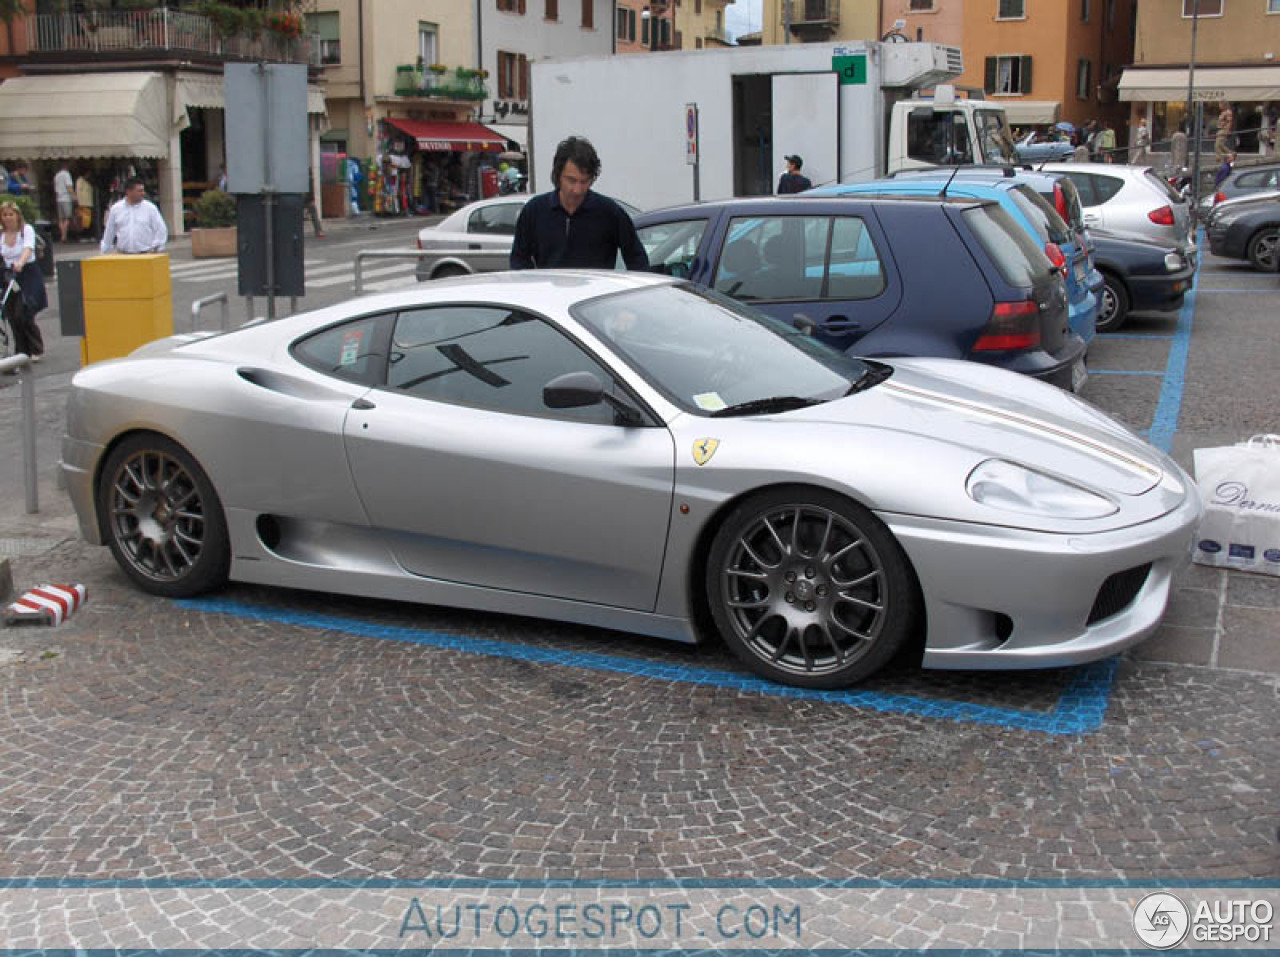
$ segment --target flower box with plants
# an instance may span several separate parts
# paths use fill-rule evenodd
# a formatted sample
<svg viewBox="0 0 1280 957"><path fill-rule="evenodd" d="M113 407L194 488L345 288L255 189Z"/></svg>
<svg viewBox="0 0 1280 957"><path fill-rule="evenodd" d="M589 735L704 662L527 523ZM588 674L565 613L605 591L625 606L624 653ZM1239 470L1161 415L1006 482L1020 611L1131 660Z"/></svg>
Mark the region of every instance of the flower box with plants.
<svg viewBox="0 0 1280 957"><path fill-rule="evenodd" d="M197 225L191 230L193 258L230 257L237 255L238 232L236 225L236 202L234 197L223 191L215 189L204 192L192 207Z"/></svg>

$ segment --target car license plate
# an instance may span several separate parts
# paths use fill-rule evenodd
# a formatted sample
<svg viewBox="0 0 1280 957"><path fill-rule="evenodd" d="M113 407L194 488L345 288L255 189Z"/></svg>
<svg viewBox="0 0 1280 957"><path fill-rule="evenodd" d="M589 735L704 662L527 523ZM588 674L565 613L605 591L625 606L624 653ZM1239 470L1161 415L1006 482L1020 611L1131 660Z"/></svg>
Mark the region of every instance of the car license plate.
<svg viewBox="0 0 1280 957"><path fill-rule="evenodd" d="M1088 375L1085 359L1082 356L1072 368L1072 393L1079 393L1087 381Z"/></svg>

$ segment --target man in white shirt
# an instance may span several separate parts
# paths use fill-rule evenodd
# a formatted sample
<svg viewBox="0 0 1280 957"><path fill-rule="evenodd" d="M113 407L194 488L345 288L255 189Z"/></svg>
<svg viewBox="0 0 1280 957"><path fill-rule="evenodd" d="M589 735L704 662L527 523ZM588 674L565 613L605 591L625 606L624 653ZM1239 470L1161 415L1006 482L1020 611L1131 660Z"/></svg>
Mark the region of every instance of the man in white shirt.
<svg viewBox="0 0 1280 957"><path fill-rule="evenodd" d="M129 254L156 253L162 252L168 237L166 227L157 207L145 198L146 190L141 178L132 177L125 182L125 197L111 206L100 246L102 253L116 252Z"/></svg>
<svg viewBox="0 0 1280 957"><path fill-rule="evenodd" d="M67 241L68 233L75 206L74 183L65 161L54 176L53 184L58 226L62 243Z"/></svg>

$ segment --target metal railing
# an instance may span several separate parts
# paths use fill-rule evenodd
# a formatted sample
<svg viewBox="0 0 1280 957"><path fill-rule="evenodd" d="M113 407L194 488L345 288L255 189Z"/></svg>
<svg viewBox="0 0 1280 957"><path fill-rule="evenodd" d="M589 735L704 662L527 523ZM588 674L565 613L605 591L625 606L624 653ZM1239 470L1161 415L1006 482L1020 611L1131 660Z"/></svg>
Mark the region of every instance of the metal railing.
<svg viewBox="0 0 1280 957"><path fill-rule="evenodd" d="M23 416L24 481L26 500L26 512L32 514L38 512L38 493L36 443L35 375L31 360L27 354L17 354L0 361L0 373L18 372L21 380Z"/></svg>
<svg viewBox="0 0 1280 957"><path fill-rule="evenodd" d="M83 51L98 53L157 51L177 51L218 57L306 63L310 60L311 37L291 37L265 28L256 36L222 36L212 18L207 16L162 7L148 10L95 10L82 13L40 14L26 17L29 54Z"/></svg>
<svg viewBox="0 0 1280 957"><path fill-rule="evenodd" d="M228 297L226 292L222 291L196 300L192 303L191 312L191 332L198 331L199 316L205 307L216 303L220 303L221 331L226 332L229 328Z"/></svg>

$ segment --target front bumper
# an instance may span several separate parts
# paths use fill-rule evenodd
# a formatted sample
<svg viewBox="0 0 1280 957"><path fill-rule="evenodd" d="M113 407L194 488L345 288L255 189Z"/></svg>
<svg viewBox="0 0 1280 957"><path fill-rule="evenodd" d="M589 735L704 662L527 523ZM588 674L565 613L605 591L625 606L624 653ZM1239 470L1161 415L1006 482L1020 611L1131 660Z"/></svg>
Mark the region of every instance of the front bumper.
<svg viewBox="0 0 1280 957"><path fill-rule="evenodd" d="M1170 311L1180 307L1187 292L1191 289L1195 272L1194 268L1187 268L1178 272L1160 276L1132 276L1128 277L1132 311L1154 310L1159 311Z"/></svg>
<svg viewBox="0 0 1280 957"><path fill-rule="evenodd" d="M67 493L73 505L81 535L89 544L100 545L104 544L98 521L94 492L94 478L104 447L63 435L62 454L59 465Z"/></svg>
<svg viewBox="0 0 1280 957"><path fill-rule="evenodd" d="M1200 496L1190 478L1179 476L1187 491L1179 507L1151 522L1099 534L1068 536L1015 529L971 526L911 516L882 515L910 557L925 595L928 634L923 660L924 667L947 669L1027 669L1074 665L1108 657L1148 637L1157 627L1165 609L1175 575L1190 562L1195 531L1201 516ZM1138 583L1116 603L1113 583L1128 573ZM1144 579L1133 571L1150 565Z"/></svg>

